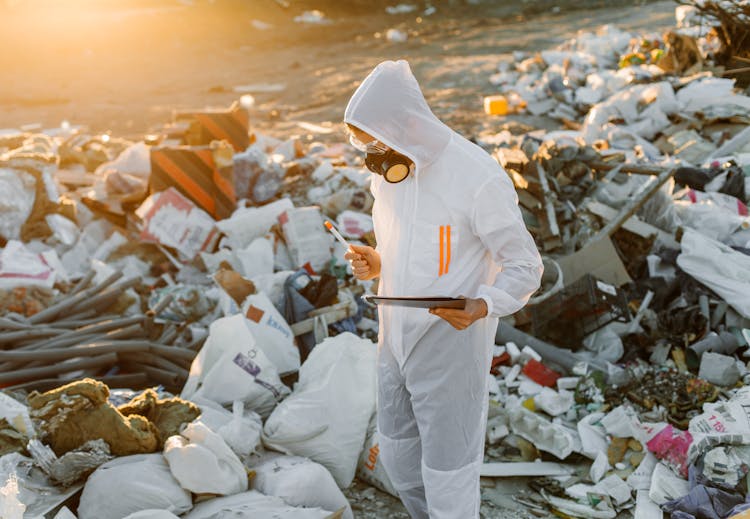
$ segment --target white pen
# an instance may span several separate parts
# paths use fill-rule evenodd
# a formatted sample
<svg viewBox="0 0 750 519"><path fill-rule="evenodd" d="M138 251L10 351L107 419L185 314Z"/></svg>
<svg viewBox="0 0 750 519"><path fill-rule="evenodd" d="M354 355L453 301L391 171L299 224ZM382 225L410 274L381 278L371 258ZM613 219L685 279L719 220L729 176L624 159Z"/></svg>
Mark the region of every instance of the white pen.
<svg viewBox="0 0 750 519"><path fill-rule="evenodd" d="M350 245L338 231L333 225L330 221L326 220L324 223L325 226L343 246L348 250L354 252Z"/></svg>

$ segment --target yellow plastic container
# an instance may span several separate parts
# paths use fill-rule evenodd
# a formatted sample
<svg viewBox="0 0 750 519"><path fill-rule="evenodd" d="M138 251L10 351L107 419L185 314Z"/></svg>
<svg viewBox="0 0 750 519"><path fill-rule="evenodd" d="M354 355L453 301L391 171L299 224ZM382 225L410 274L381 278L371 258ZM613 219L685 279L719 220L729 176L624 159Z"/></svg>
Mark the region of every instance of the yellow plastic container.
<svg viewBox="0 0 750 519"><path fill-rule="evenodd" d="M486 96L484 99L484 110L486 114L491 115L507 115L509 110L509 105L508 100L505 96L499 95L492 96Z"/></svg>

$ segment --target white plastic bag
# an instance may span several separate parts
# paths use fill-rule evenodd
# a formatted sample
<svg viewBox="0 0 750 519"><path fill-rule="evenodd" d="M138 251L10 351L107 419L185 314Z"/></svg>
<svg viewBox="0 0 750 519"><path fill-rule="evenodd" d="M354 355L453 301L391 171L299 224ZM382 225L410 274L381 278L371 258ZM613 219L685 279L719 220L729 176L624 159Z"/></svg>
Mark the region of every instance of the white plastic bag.
<svg viewBox="0 0 750 519"><path fill-rule="evenodd" d="M19 491L18 482L14 474L12 474L5 483L3 487L0 487L0 517L4 519L23 519L24 514L26 507L19 499Z"/></svg>
<svg viewBox="0 0 750 519"><path fill-rule="evenodd" d="M690 229L686 229L681 241L682 251L677 260L678 266L691 276L713 290L727 302L744 317L750 318L750 257L710 238Z"/></svg>
<svg viewBox="0 0 750 519"><path fill-rule="evenodd" d="M230 245L233 250L241 250L248 246L252 241L265 235L273 225L277 223L278 215L294 207L292 201L288 198L283 198L279 200L260 207L238 208L229 218L216 223L219 230L227 236Z"/></svg>
<svg viewBox="0 0 750 519"><path fill-rule="evenodd" d="M233 405L233 414L231 420L216 430L216 431L236 454L242 458L246 457L255 452L261 443L262 422L259 415L251 411L248 416L244 416L243 402L235 401Z"/></svg>
<svg viewBox="0 0 750 519"><path fill-rule="evenodd" d="M274 364L280 374L298 371L300 366L300 351L294 343L294 334L285 319L265 294L260 292L247 297L242 306L242 313L247 317L246 324L265 354Z"/></svg>
<svg viewBox="0 0 750 519"><path fill-rule="evenodd" d="M256 491L252 490L247 492L226 497L217 498L199 503L191 512L183 516L183 519L225 519L230 517L234 519L330 519L332 515L327 511L316 508L297 508L287 505L279 498L264 495Z"/></svg>
<svg viewBox="0 0 750 519"><path fill-rule="evenodd" d="M54 265L59 265L59 260L55 261L57 254L53 251L40 254L32 252L19 241L10 240L0 252L0 289L9 289L20 286L38 286L50 288L54 285L57 275Z"/></svg>
<svg viewBox="0 0 750 519"><path fill-rule="evenodd" d="M357 464L366 436L369 422L375 408L375 369L376 347L372 342L347 332L325 340L316 346L300 369L299 380L292 395L280 403L265 423L263 439L265 444L272 448L291 454L308 457L328 468L339 486L345 488L349 486L355 475Z"/></svg>
<svg viewBox="0 0 750 519"><path fill-rule="evenodd" d="M274 270L274 255L272 243L264 237L254 239L246 248L235 250L234 253L241 267L241 274L246 278L266 274L272 274Z"/></svg>
<svg viewBox="0 0 750 519"><path fill-rule="evenodd" d="M34 204L36 192L36 179L30 174L22 171L0 168L0 236L8 240L20 238L21 228L27 220L31 213Z"/></svg>
<svg viewBox="0 0 750 519"><path fill-rule="evenodd" d="M262 420L257 413L250 411L245 411L242 402L236 400L233 405L233 413L215 402L199 397L192 400L201 409L201 414L198 420L212 430L218 433L235 453L242 459L257 451L261 445Z"/></svg>
<svg viewBox="0 0 750 519"><path fill-rule="evenodd" d="M175 515L168 511L164 510L148 509L150 510L145 510L134 513L123 519L180 519Z"/></svg>
<svg viewBox="0 0 750 519"><path fill-rule="evenodd" d="M281 382L275 365L266 355L245 324L246 320L241 314L216 320L211 325L208 339L191 365L190 374L181 394L182 398L202 397L224 405L239 400L262 416L268 416L279 400L289 393L289 389Z"/></svg>
<svg viewBox="0 0 750 519"><path fill-rule="evenodd" d="M353 513L347 500L326 468L310 459L296 456L277 455L265 460L252 468L256 473L253 484L254 489L264 494L281 498L286 504L299 507L312 508L318 507L333 512L344 509L343 519L353 519Z"/></svg>
<svg viewBox="0 0 750 519"><path fill-rule="evenodd" d="M183 489L174 478L161 453L128 456L115 459L99 467L88 479L82 493L78 510L79 519L120 519L138 511L152 509L168 510L178 515L190 510L192 506L192 499L190 493Z"/></svg>
<svg viewBox="0 0 750 519"><path fill-rule="evenodd" d="M198 421L190 424L178 435L172 436L165 441L164 454L173 475L183 488L197 494L206 493L225 495L230 495L245 491L248 487L247 473L242 463L219 434L212 431L204 424Z"/></svg>

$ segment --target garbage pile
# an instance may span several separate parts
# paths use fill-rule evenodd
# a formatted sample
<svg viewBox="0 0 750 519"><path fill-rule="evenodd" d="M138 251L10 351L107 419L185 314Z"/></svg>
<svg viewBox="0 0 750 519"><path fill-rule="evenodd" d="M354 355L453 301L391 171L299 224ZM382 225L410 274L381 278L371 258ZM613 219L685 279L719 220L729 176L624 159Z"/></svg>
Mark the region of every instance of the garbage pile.
<svg viewBox="0 0 750 519"><path fill-rule="evenodd" d="M397 495L378 460L375 408L376 313L359 296L376 291L375 283L355 281L341 246L323 227L328 219L352 242L374 245L369 176L349 144L273 138L253 131L245 99L226 109L184 111L137 143L68 124L36 135L14 130L0 133L0 464L0 517L114 518L235 517L351 518L356 508L343 493L357 479L393 496ZM715 55L721 48L707 30L715 23L692 8L678 7L679 27L665 35L633 35L612 27L580 34L560 47L530 56L520 53L489 79L500 93L484 103L489 113L545 114L561 123L562 130L481 134L476 138L504 167L516 186L523 216L545 258L543 286L524 309L500 322L493 354L482 510L492 517L494 482L523 477L529 489L514 496L517 506L537 516L599 517L741 517L749 511L750 409L750 226L746 169L750 164L749 98L717 73Z"/></svg>

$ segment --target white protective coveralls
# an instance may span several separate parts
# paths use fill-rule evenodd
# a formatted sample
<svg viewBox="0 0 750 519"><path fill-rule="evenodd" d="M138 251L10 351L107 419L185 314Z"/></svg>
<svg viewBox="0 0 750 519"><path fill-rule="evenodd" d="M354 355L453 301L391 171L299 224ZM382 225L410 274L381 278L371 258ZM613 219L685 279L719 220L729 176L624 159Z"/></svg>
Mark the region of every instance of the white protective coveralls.
<svg viewBox="0 0 750 519"><path fill-rule="evenodd" d="M390 184L378 175L372 175L371 190L375 198L373 213L375 234L382 263L378 294L392 296L461 296L485 299L490 314L461 332L425 309L379 306L378 387L378 428L381 461L412 518L462 519L479 518L480 494L479 475L483 457L488 399L488 376L498 317L517 312L539 286L542 272L541 257L523 222L512 182L498 163L483 150L447 127L431 112L406 61L386 61L377 66L358 88L346 107L345 120L415 162L415 172L399 184Z"/></svg>

